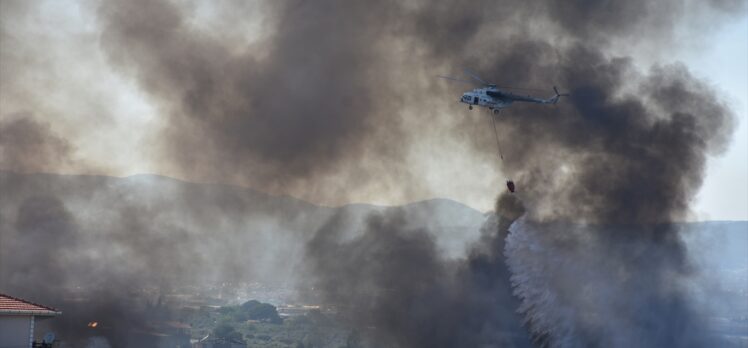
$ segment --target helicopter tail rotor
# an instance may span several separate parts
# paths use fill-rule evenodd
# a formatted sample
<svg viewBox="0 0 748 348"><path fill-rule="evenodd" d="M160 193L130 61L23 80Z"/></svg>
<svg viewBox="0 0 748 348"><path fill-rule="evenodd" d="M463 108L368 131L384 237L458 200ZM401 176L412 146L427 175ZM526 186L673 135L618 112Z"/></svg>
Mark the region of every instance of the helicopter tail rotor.
<svg viewBox="0 0 748 348"><path fill-rule="evenodd" d="M555 96L550 99L550 103L552 104L556 104L560 98L561 97L568 96L571 94L565 93L560 93L555 85L554 87L553 85L553 89L555 93Z"/></svg>

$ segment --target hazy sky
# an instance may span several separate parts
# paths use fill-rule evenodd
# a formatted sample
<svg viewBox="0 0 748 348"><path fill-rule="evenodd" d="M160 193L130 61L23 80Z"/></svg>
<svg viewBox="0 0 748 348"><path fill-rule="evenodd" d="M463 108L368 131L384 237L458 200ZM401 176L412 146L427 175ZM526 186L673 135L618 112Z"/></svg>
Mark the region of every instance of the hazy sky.
<svg viewBox="0 0 748 348"><path fill-rule="evenodd" d="M0 48L0 121L28 118L45 123L54 134L69 144L71 156L59 162L22 168L0 168L10 170L100 174L122 176L144 173L155 173L196 181L212 181L248 185L229 172L223 177L196 177L163 164L154 153L154 139L166 126L162 109L141 90L134 78L115 68L101 46L101 30L97 21L97 3L86 1L44 1L37 5L20 6L19 16L4 16L2 44ZM710 159L706 181L692 206L695 220L748 220L748 15L743 15L739 21L708 25L703 39L678 43L666 57L651 58L646 47L629 52L643 71L648 69L653 60L668 62L683 61L695 75L708 81L734 110L739 122L728 150L722 157ZM351 183L348 201L395 204L435 197L451 198L482 210L491 210L497 190L503 187L504 177L489 157L464 155L470 147L451 138L440 136L442 130L435 128L407 149L411 174L422 178L423 187L410 190L398 187L391 182L358 187L354 184L355 172L342 177ZM459 88L451 88L455 95L436 95L430 105L407 105L402 114L404 126L422 127L420 113L437 113L452 117L479 117L455 104L460 92ZM246 18L242 27L227 30L228 35L242 35L249 42L263 37L263 18ZM209 26L216 33L224 29L212 17L211 9L195 5L195 26ZM275 188L275 193L286 193L323 204L339 204L344 202L320 198L315 190L287 192ZM425 67L414 75L421 81L460 67ZM5 12L18 4L3 0L0 4ZM476 128L474 132L489 132L489 128ZM9 43L13 44L14 50L8 50ZM412 83L417 88L425 83Z"/></svg>
<svg viewBox="0 0 748 348"><path fill-rule="evenodd" d="M740 20L726 25L713 35L714 39L707 51L684 51L679 57L693 70L696 75L707 79L723 93L738 116L739 122L729 149L724 156L710 159L706 180L693 208L701 220L748 220L748 16L744 15Z"/></svg>

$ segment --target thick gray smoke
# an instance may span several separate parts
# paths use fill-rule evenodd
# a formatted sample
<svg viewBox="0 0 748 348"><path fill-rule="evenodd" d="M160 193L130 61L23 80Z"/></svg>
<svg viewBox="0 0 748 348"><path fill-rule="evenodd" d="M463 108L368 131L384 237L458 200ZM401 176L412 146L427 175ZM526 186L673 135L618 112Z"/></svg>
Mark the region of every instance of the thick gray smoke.
<svg viewBox="0 0 748 348"><path fill-rule="evenodd" d="M270 2L257 8L243 7L218 7L219 15L252 15L252 11L263 10L263 20L273 26L265 39L250 45L245 40L210 35L189 24L190 13L184 8L166 1L137 1L124 3L106 3L100 10L103 23L102 44L114 64L133 73L143 87L169 114L169 125L164 131L165 141L160 144L166 160L181 171L192 171L207 178L236 175L254 185L261 185L267 189L300 185L306 190L314 190L321 176L333 176L340 166L363 162L376 163L377 159L387 157L397 166L403 166L402 153L398 152L405 130L398 127L398 102L386 87L393 82L387 80L386 49L382 46L389 28L380 25L382 19L393 15L387 6L346 3ZM359 180L384 180L388 177L370 177L366 170L353 173ZM398 176L407 175L401 169ZM319 195L335 196L324 192Z"/></svg>
<svg viewBox="0 0 748 348"><path fill-rule="evenodd" d="M336 309L344 321L359 329L372 347L530 347L530 338L520 324L520 319L515 311L518 306L509 282L509 273L504 263L503 250L508 226L522 213L522 208L516 197L504 193L499 199L500 213L489 218L483 226L481 239L470 251L467 260L447 260L438 250L430 232L424 229L410 228L403 212L397 210L369 216L364 233L354 238L346 237L344 229L340 226L345 219L337 215L320 229L307 246L308 270L318 275L311 285L324 303Z"/></svg>
<svg viewBox="0 0 748 348"><path fill-rule="evenodd" d="M347 239L335 217L317 231L306 247L311 279L322 298L379 344L408 347L523 346L532 343L551 346L700 346L708 344L695 309L677 286L691 271L676 229L669 224L688 215L688 205L703 179L706 156L724 150L732 127L732 115L709 86L669 59L651 68L639 66L626 50L650 52L653 62L667 56L672 44L682 37L697 41L699 31L746 8L743 1L516 2L512 1L275 1L262 4L218 3L210 6L211 22L194 2L157 1L102 2L97 8L99 45L111 67L135 82L163 116L163 127L152 140L154 156L167 172L188 174L193 179L233 182L340 203L361 185L408 196L428 193L422 178L413 174L413 149L420 136L437 133L440 141L466 144L474 150L464 157L487 159L496 151L485 118L469 117L454 103L461 90L431 77L470 67L500 84L532 87L556 85L572 95L555 106L514 105L497 119L505 157L500 170L514 180L527 215L512 230L506 247L503 240L520 204L503 195L497 206L498 220L486 223L484 235L464 261L446 260L435 246L430 231L409 228L402 215L371 216L363 235ZM84 270L97 255L71 255L43 243L75 244L114 241L123 258L145 261L100 266L114 271L101 283L103 309L127 296L116 291L118 284L150 284L168 274L178 277L219 269L227 274L242 273L241 250L225 251L195 237L165 206L141 207L135 202L111 207L113 226L102 226L102 240L81 239L74 216L86 216L61 194L33 197L18 193L19 210L3 211L3 240L31 248L46 245L41 263L22 259L35 281L50 274L60 283L70 280L68 268L43 272L42 264L58 264ZM1 165L10 170L55 170L57 156L67 158L71 148L44 125L16 118L0 124ZM201 230L225 225L205 208L191 206L194 192L173 203L195 215ZM14 91L22 79L21 59L2 62L2 83ZM249 204L228 189L210 203L221 212ZM190 259L187 268L173 252L181 245L198 255L221 254L220 260ZM3 25L3 53L25 43ZM251 39L243 33L242 18L262 18ZM506 250L519 303L513 297L502 250ZM527 335L513 312L518 306L525 317ZM16 7L3 3L3 20L7 22ZM4 276L23 290L33 282ZM16 187L8 175L3 187ZM245 234L232 230L226 238Z"/></svg>
<svg viewBox="0 0 748 348"><path fill-rule="evenodd" d="M71 146L67 141L51 131L48 125L39 123L30 119L24 114L10 115L7 120L0 120L0 169L12 169L22 172L33 172L54 170L70 164L73 160L71 156Z"/></svg>
<svg viewBox="0 0 748 348"><path fill-rule="evenodd" d="M263 26L255 38L208 30L194 7L166 1L120 2L100 6L101 46L114 67L131 76L168 117L168 122L154 142L161 161L177 172L188 172L193 178L225 178L266 189L293 192L330 202L345 201L346 190L335 190L341 180L386 190L398 185L402 194L427 192L408 168L412 154L406 151L430 127L449 126L443 137L474 143L476 152L470 155L485 158L494 151L489 134L473 135L487 120L474 117L446 124L444 118L455 119L455 114L412 115L414 106L428 107L445 98L454 100L460 89L445 90L445 81L422 77L457 71L467 65L502 84L518 86L548 86L556 84L573 96L556 108L519 104L504 114L500 126L508 157L502 170L523 185L534 214L573 216L577 219L657 221L681 217L692 191L699 186L704 151L715 150L725 144L730 115L704 84L693 79L685 68L675 64L659 66L643 74L630 58L615 53L624 49L658 51L643 44L636 45L645 34L649 45L660 47L685 35L692 39L701 28L698 20L685 21L699 10L703 21L716 21L744 7L742 1L709 3L636 1L612 5L591 1L522 4L485 1L468 5L458 2L283 1L251 6L212 6L216 18L256 17L259 11ZM620 206L638 206L626 216L622 216ZM661 159L667 156L679 158L671 167ZM658 172L665 170L656 182L645 175ZM646 150L667 147L668 154ZM639 183L639 190L627 190L633 182ZM582 204L566 204L571 196Z"/></svg>
<svg viewBox="0 0 748 348"><path fill-rule="evenodd" d="M519 195L528 209L527 221L514 229L515 243L506 248L514 274L513 282L534 341L543 346L608 346L617 347L706 346L717 344L707 334L698 310L688 302L683 285L691 270L676 227L669 223L686 218L689 203L703 180L706 155L724 150L732 127L733 115L706 84L692 77L684 66L677 64L657 66L641 73L630 58L609 55L600 40L625 40L648 25L646 3L622 7L615 16L637 20L611 20L611 10L589 2L554 12L537 10L567 31L567 43L559 45L540 38L518 36L496 37L495 51L474 63L488 76L499 76L509 84L539 84L552 79L573 95L555 109L520 104L505 112L500 122L505 152L504 171L520 185ZM421 232L403 238L402 222L371 220L369 233L354 242L310 245L312 259L321 258L317 271L330 301L373 310L345 314L362 313L359 319L381 331L396 344L409 347L491 345L504 345L508 343L487 338L469 324L475 315L478 322L491 323L491 318L471 309L465 319L451 305L461 302L445 294L462 293L462 298L480 297L481 291L454 279L447 263L436 262ZM477 39L502 19L481 6L470 6L485 12L449 8L449 17L413 32L427 45L428 57L454 63L470 60L456 55L464 43ZM443 326L453 328L446 338L438 336L441 319L430 319L423 328L426 334L399 322L397 318L443 318L442 313L455 313L459 319ZM655 39L669 35L670 26L660 21L648 28ZM681 4L674 3L660 7L673 22ZM494 307L512 311L511 302L503 302L497 292ZM438 6L427 10L431 21ZM577 24L595 23L595 30ZM423 265L422 274L409 268ZM320 234L329 238L332 232L323 229ZM475 330L464 336L464 326Z"/></svg>
<svg viewBox="0 0 748 348"><path fill-rule="evenodd" d="M153 323L186 319L173 311L174 293L184 293L211 298L222 297L222 289L216 285L256 282L278 287L291 280L291 270L287 266L299 261L288 256L301 250L303 226L319 226L329 214L329 209L228 186L196 185L159 177L136 177L124 179L90 176L27 175L0 171L0 291L58 308L64 315L56 320L41 321L39 331L54 330L65 343L81 347L89 336L106 337L113 347L150 347L158 340L157 336L143 334L161 330ZM92 320L101 324L96 330L86 327Z"/></svg>
<svg viewBox="0 0 748 348"><path fill-rule="evenodd" d="M536 223L524 217L511 226L505 250L516 294L523 299L520 310L525 316L525 322L537 333L542 333L546 342L552 346L569 347L663 347L704 347L729 345L708 334L705 319L688 301L686 276L684 261L680 258L681 246L675 241L658 243L635 236L661 228L663 233L675 233L673 226L584 226L566 223ZM626 236L617 240L613 246L604 236L607 232Z"/></svg>
<svg viewBox="0 0 748 348"><path fill-rule="evenodd" d="M656 67L641 76L627 60L606 58L600 53L578 45L563 53L569 64L557 70L573 96L556 110L535 112L530 119L514 119L514 114L504 119L502 128L529 135L509 142L506 158L507 167L526 192L519 193L528 209L527 221L513 230L514 242L507 249L518 295L523 298L523 308L534 331L547 334L552 346L609 346L613 347L706 346L714 345L707 336L699 311L690 304L684 293L683 280L692 272L676 228L670 222L681 221L688 213L688 205L701 184L707 154L724 149L732 124L732 113L714 97L715 93L690 75L684 67L677 65ZM537 249L549 251L539 255Z"/></svg>

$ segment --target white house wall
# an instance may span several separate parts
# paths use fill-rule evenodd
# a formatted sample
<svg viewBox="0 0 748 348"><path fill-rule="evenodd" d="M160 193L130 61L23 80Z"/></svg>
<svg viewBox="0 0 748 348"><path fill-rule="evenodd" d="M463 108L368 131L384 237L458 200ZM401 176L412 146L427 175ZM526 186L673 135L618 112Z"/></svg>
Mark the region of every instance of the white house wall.
<svg viewBox="0 0 748 348"><path fill-rule="evenodd" d="M0 348L25 348L30 346L29 337L31 318L31 316L4 316L0 315Z"/></svg>

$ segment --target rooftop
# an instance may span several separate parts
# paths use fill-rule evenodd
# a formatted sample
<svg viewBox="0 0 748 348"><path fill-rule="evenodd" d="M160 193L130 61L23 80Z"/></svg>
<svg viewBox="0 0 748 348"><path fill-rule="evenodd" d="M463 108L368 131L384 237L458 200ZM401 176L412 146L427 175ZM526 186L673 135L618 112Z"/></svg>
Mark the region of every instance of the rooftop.
<svg viewBox="0 0 748 348"><path fill-rule="evenodd" d="M28 301L24 300L0 293L0 315L24 315L47 316L56 316L61 314L61 312L53 308L41 305Z"/></svg>

